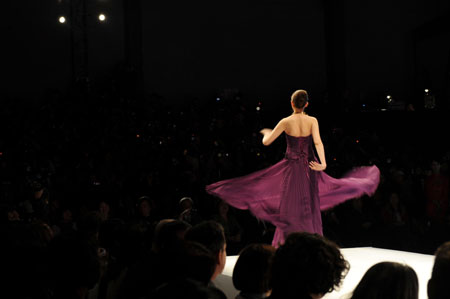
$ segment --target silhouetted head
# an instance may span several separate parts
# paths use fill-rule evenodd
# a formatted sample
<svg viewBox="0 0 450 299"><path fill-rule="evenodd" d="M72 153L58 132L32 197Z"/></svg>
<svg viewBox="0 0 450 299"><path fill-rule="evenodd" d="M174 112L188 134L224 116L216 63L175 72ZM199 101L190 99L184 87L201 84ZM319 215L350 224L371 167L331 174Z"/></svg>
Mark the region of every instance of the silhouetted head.
<svg viewBox="0 0 450 299"><path fill-rule="evenodd" d="M190 228L190 224L180 220L170 219L162 219L157 225L155 229L155 233L152 248L154 252L159 253L167 253L176 251L180 249L182 245L186 231Z"/></svg>
<svg viewBox="0 0 450 299"><path fill-rule="evenodd" d="M437 250L435 256L435 260L432 272L432 276L428 283L428 295L429 299L433 299L444 298L448 295L448 283L450 275L450 241L441 245Z"/></svg>
<svg viewBox="0 0 450 299"><path fill-rule="evenodd" d="M292 94L291 99L292 106L298 109L303 109L307 107L309 100L307 92L304 90L297 90Z"/></svg>
<svg viewBox="0 0 450 299"><path fill-rule="evenodd" d="M181 262L182 263L181 267L182 267L181 271L183 276L187 278L193 279L204 284L205 286L209 284L214 274L216 267L216 257L212 254L210 250L203 245L197 242L189 241L185 241L183 248L183 258Z"/></svg>
<svg viewBox="0 0 450 299"><path fill-rule="evenodd" d="M206 299L227 299L223 292L216 288L212 287L208 287L194 280L188 279L182 279L180 280L173 281L164 284L158 287L155 292L151 297L157 299L183 299L187 298Z"/></svg>
<svg viewBox="0 0 450 299"><path fill-rule="evenodd" d="M407 265L393 262L381 262L371 267L365 274L355 289L351 298L354 299L382 299L386 298L397 299L418 299L418 279L414 270Z"/></svg>
<svg viewBox="0 0 450 299"><path fill-rule="evenodd" d="M345 260L336 244L317 234L312 234L304 232L296 232L290 234L283 245L278 248L273 261L271 278L272 292L271 298L284 298L282 299L294 298L309 299L313 297L320 297L338 287L345 276L349 268L348 262Z"/></svg>
<svg viewBox="0 0 450 299"><path fill-rule="evenodd" d="M191 197L182 197L179 202L180 210L183 211L188 210L186 209L191 209L193 207L194 203Z"/></svg>
<svg viewBox="0 0 450 299"><path fill-rule="evenodd" d="M203 245L209 249L216 259L216 270L213 276L212 281L219 274L223 271L226 261L226 241L224 231L222 225L214 221L205 221L196 225L189 229L186 233L185 239L191 241L197 242Z"/></svg>
<svg viewBox="0 0 450 299"><path fill-rule="evenodd" d="M138 200L137 206L138 212L141 217L148 217L151 215L153 207L153 203L150 199L150 198L146 196L143 196L138 199Z"/></svg>
<svg viewBox="0 0 450 299"><path fill-rule="evenodd" d="M258 294L263 294L271 290L270 283L270 273L272 261L276 250L273 246L265 244L250 244L241 251L234 268L232 277L235 288L242 292Z"/></svg>

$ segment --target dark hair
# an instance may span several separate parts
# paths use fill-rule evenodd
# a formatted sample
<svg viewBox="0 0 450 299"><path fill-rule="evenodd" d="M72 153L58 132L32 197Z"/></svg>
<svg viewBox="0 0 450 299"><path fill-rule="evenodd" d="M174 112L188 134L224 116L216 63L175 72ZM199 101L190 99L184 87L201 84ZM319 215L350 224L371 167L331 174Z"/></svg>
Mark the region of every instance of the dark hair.
<svg viewBox="0 0 450 299"><path fill-rule="evenodd" d="M62 298L70 292L74 292L79 287L86 287L89 289L93 288L100 278L100 264L97 252L98 247L87 239L80 235L72 234L55 238L50 247L50 266L55 286L55 293L60 295L55 298Z"/></svg>
<svg viewBox="0 0 450 299"><path fill-rule="evenodd" d="M235 288L243 292L254 293L264 293L270 290L270 271L272 261L276 250L273 246L265 244L250 244L241 251L234 268L232 278Z"/></svg>
<svg viewBox="0 0 450 299"><path fill-rule="evenodd" d="M441 245L437 250L435 254L435 260L433 268L431 277L428 283L428 288L427 290L429 299L443 298L447 295L448 291L448 279L450 276L450 241Z"/></svg>
<svg viewBox="0 0 450 299"><path fill-rule="evenodd" d="M185 238L187 240L194 241L202 244L212 252L216 256L222 251L226 243L223 225L211 220L202 222L190 228L187 232Z"/></svg>
<svg viewBox="0 0 450 299"><path fill-rule="evenodd" d="M354 299L362 298L367 299L382 299L386 298L397 299L418 299L418 279L415 271L409 266L394 262L381 262L371 267L365 274L355 289L351 298Z"/></svg>
<svg viewBox="0 0 450 299"><path fill-rule="evenodd" d="M309 99L307 92L304 90L296 90L292 95L291 99L293 103L296 108L300 109L304 108Z"/></svg>
<svg viewBox="0 0 450 299"><path fill-rule="evenodd" d="M160 299L183 299L187 298L206 299L227 299L223 292L218 289L214 287L208 287L203 285L196 281L188 279L182 279L163 284L156 289L155 292L151 298Z"/></svg>
<svg viewBox="0 0 450 299"><path fill-rule="evenodd" d="M183 248L183 254L182 265L180 268L183 273L184 277L192 279L202 283L206 286L210 282L213 275L215 271L216 265L216 259L214 255L203 245L197 242L189 241L185 241Z"/></svg>
<svg viewBox="0 0 450 299"><path fill-rule="evenodd" d="M185 232L191 227L189 223L179 220L169 219L165 219L160 221L157 225L155 229L155 233L153 243L153 249L155 252L170 251L176 251L181 247Z"/></svg>
<svg viewBox="0 0 450 299"><path fill-rule="evenodd" d="M287 238L284 244L279 247L276 251L272 266L271 282L273 298L310 298L310 294L324 294L332 291L339 286L341 282L347 273L349 266L348 262L344 259L337 245L333 242L317 234L312 234L304 232L296 232L290 234Z"/></svg>

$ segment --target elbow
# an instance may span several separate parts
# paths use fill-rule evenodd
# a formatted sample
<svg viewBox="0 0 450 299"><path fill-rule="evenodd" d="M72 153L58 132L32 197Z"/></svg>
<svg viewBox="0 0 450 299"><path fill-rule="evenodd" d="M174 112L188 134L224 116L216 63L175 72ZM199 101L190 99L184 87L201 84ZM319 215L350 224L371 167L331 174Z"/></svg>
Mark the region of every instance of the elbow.
<svg viewBox="0 0 450 299"><path fill-rule="evenodd" d="M262 144L265 146L267 146L271 144L271 140L270 142L269 138L264 137L262 140Z"/></svg>

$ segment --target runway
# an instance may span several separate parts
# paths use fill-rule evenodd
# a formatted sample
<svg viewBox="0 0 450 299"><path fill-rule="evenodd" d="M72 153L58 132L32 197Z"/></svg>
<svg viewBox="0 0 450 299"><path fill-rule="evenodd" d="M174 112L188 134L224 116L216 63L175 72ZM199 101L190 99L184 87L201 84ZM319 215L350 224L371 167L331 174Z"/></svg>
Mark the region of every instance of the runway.
<svg viewBox="0 0 450 299"><path fill-rule="evenodd" d="M371 266L379 262L386 261L393 261L407 264L413 268L416 272L419 280L419 299L427 299L427 283L430 278L435 256L422 254L400 251L369 247L359 247L357 248L345 248L341 250L345 258L350 264L350 270L345 279L340 289L324 296L325 299L342 299L349 298L349 296L364 274ZM238 256L228 256L225 268L222 274L218 276L214 282L216 286L223 290L229 299L234 299L238 292L233 286L232 281L232 272Z"/></svg>

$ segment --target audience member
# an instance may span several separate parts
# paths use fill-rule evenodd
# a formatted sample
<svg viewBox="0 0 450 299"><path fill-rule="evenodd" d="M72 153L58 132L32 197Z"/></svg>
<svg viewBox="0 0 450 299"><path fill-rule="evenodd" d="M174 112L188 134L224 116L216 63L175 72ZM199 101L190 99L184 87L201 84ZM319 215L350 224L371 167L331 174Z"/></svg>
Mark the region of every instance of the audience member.
<svg viewBox="0 0 450 299"><path fill-rule="evenodd" d="M223 226L226 240L227 244L227 252L232 255L237 254L241 248L242 236L242 228L234 215L230 212L230 208L228 204L221 200L218 203L218 214L213 215L212 219L219 223Z"/></svg>
<svg viewBox="0 0 450 299"><path fill-rule="evenodd" d="M153 245L151 250L144 252L143 256L133 265L130 268L123 284L120 297L125 299L146 298L150 296L156 288L163 284L181 277L186 276L180 267L182 267L184 261L183 242L184 236L190 225L182 221L171 219L163 219L157 225L155 229Z"/></svg>
<svg viewBox="0 0 450 299"><path fill-rule="evenodd" d="M449 297L449 291L448 289L450 273L450 242L446 242L440 246L437 250L435 254L435 259L431 277L428 282L428 286L427 290L429 299L441 299Z"/></svg>
<svg viewBox="0 0 450 299"><path fill-rule="evenodd" d="M223 227L218 223L214 221L205 221L190 228L187 232L185 236L186 240L197 242L203 245L211 251L214 256L216 261L216 265L214 273L211 278L211 282L220 274L221 274L225 266L227 253L226 252L226 241Z"/></svg>
<svg viewBox="0 0 450 299"><path fill-rule="evenodd" d="M57 237L50 247L50 262L52 273L52 278L54 282L54 299L83 299L87 298L88 292L98 283L100 276L100 266L98 254L98 247L88 240L78 234Z"/></svg>
<svg viewBox="0 0 450 299"><path fill-rule="evenodd" d="M184 197L182 198L181 198L178 204L180 213L178 214L177 218L184 221L189 223L189 224L193 225L197 224L201 222L201 218L197 210L194 206L194 202L191 197Z"/></svg>
<svg viewBox="0 0 450 299"><path fill-rule="evenodd" d="M186 279L178 280L164 284L156 289L154 297L151 298L160 299L184 299L188 298L203 299L227 299L223 292L216 288L211 286L206 286L194 280Z"/></svg>
<svg viewBox="0 0 450 299"><path fill-rule="evenodd" d="M418 279L415 271L407 265L391 262L381 262L373 266L366 272L353 292L351 299L383 299L387 298L394 299L418 299Z"/></svg>
<svg viewBox="0 0 450 299"><path fill-rule="evenodd" d="M216 268L216 258L208 248L201 244L197 242L189 241L185 241L183 245L183 249L180 267L179 270L182 274L181 277L192 279L197 281L201 283L206 286L209 285L212 278L215 272Z"/></svg>
<svg viewBox="0 0 450 299"><path fill-rule="evenodd" d="M232 277L234 286L240 292L236 299L254 299L265 298L269 295L271 290L270 281L270 274L272 261L276 250L273 246L264 244L251 244L244 248L240 253L234 268Z"/></svg>
<svg viewBox="0 0 450 299"><path fill-rule="evenodd" d="M146 196L141 196L138 200L136 207L136 213L135 217L131 221L130 225L132 230L140 234L140 238L145 238L152 239L153 235L157 222L157 218L155 214L154 207L154 202L150 198Z"/></svg>
<svg viewBox="0 0 450 299"><path fill-rule="evenodd" d="M288 299L292 298L301 299L313 299L320 298L339 287L349 268L349 264L343 257L337 245L323 237L319 235L302 232L298 232L289 234L284 244L279 247L276 251L272 266L271 284L272 288L271 299Z"/></svg>

